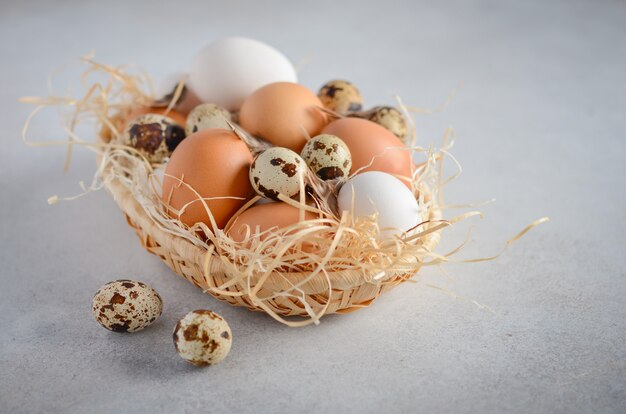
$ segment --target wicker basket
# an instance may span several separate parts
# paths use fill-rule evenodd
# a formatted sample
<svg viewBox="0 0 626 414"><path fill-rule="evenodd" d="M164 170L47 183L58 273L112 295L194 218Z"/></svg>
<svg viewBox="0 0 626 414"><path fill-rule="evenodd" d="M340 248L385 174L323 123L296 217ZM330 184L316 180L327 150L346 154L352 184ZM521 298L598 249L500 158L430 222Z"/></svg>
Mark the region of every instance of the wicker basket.
<svg viewBox="0 0 626 414"><path fill-rule="evenodd" d="M299 268L315 268L315 270L292 272L281 271L284 267L269 267L265 270L253 263L242 273L230 255L219 256L219 243L226 237L226 243L233 241L222 232L217 244L200 240L194 233L181 227L165 214L158 191L148 192L146 168L150 167L145 160L133 155L131 148L113 142L113 131L120 131L133 108L150 106L154 102L153 98L143 92L143 85L151 83L143 75L128 75L122 69L100 64L85 56L81 60L88 64L84 77L95 71L109 76L107 82L93 84L88 93L80 100L58 97L41 98L25 97L20 101L38 105L27 120L23 132L23 141L32 146L59 144L29 142L26 136L31 119L44 107L70 107L75 111L66 129L72 139L60 143L68 146L67 167L72 147L80 145L94 149L98 153L99 167L92 184L85 192L96 190L103 185L115 199L130 226L135 230L144 248L159 257L176 273L207 293L234 306L242 306L254 311L266 312L275 319L289 326L301 326L318 322L321 315L333 313L348 313L368 306L382 293L415 276L422 266L446 262L449 255L456 253L463 245L443 257L432 252L439 242L441 229L465 219L482 213L473 211L442 221L441 204L441 186L457 176L442 180L441 162L453 144L454 134L452 129L447 129L441 150L409 146L411 151L421 153L426 159L417 170L413 189L419 194L421 206L427 209L423 214L418 233L401 240L394 240L400 248L389 254L377 244L371 244L363 251L360 246L355 251L368 255L372 249L382 257L385 264L380 267L357 266L353 261L351 265L342 266L340 271L326 266L327 261L313 261ZM95 118L101 127L98 142L90 143L82 140L73 132L83 117ZM549 220L544 217L532 223L506 243L505 248L534 227ZM334 252L339 239L339 231L335 231L336 236L326 253ZM487 258L467 260L473 262L496 259L498 255ZM119 160L110 154L118 150ZM48 200L52 203L59 201L57 196ZM235 258L239 250L229 251ZM265 256L270 262L275 263L272 256ZM372 275L361 269L372 269ZM160 221L165 216L167 225ZM338 227L345 223L337 222Z"/></svg>
<svg viewBox="0 0 626 414"><path fill-rule="evenodd" d="M211 295L232 305L245 307L250 310L266 312L276 319L291 326L301 326L315 321L315 318L291 323L283 317L320 315L334 313L348 313L368 306L381 294L414 276L422 264L418 259L405 261L403 268L412 270L393 274L377 282L368 282L358 270L319 273L299 288L305 299L273 295L304 279L310 273L271 273L254 296L271 299L254 300L236 284L228 286L231 277L222 260L210 260L216 253L195 245L184 238L165 232L148 216L129 190L117 179L109 180L104 179L105 185L114 198L126 217L127 222L136 232L143 247L149 252L156 255L176 273ZM438 243L440 235L438 231L427 235L418 241L426 251L432 251ZM441 210L432 207L428 213L429 221L441 219ZM252 289L263 275L253 275L249 283Z"/></svg>

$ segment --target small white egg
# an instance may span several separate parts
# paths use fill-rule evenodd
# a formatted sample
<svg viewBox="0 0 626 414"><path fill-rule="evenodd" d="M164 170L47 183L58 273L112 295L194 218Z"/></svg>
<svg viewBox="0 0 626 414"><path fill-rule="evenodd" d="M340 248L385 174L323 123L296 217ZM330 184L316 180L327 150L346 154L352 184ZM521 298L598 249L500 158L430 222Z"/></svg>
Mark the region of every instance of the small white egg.
<svg viewBox="0 0 626 414"><path fill-rule="evenodd" d="M323 134L315 137L308 141L302 150L301 155L311 170L315 173L323 180L327 180L345 177L349 176L352 163L350 151L347 145L338 136L327 134Z"/></svg>
<svg viewBox="0 0 626 414"><path fill-rule="evenodd" d="M277 50L268 45L253 39L238 37L229 37L215 41L199 51L192 63L189 75L188 87L204 102L211 102L221 106L230 111L239 110L244 100L256 90L265 85L276 82L297 82L297 77L295 69L289 60Z"/></svg>
<svg viewBox="0 0 626 414"><path fill-rule="evenodd" d="M197 106L188 114L185 130L186 134L189 135L203 129L218 128L230 130L231 129L227 121L232 122L232 117L229 111L217 105L210 103L205 103Z"/></svg>
<svg viewBox="0 0 626 414"><path fill-rule="evenodd" d="M196 310L189 313L177 323L173 333L173 339L176 350L183 359L190 363L198 366L202 366L216 364L222 361L229 353L232 343L232 332L227 322L218 314L208 310Z"/></svg>
<svg viewBox="0 0 626 414"><path fill-rule="evenodd" d="M340 211L348 211L355 217L377 215L381 238L389 238L410 230L422 221L422 210L412 193L402 181L389 174L377 171L369 171L357 175L348 180L339 190L337 203Z"/></svg>
<svg viewBox="0 0 626 414"><path fill-rule="evenodd" d="M116 332L135 332L143 329L150 325L161 315L163 304L161 297L153 288L141 282L130 280L118 280L107 283L96 292L92 301L92 311L98 323L107 329Z"/></svg>
<svg viewBox="0 0 626 414"><path fill-rule="evenodd" d="M121 138L122 144L129 146L135 149L144 156L150 163L161 163L165 157L169 156L176 147L185 137L185 133L183 128L170 118L162 115L154 114L146 114L138 117L129 123Z"/></svg>
<svg viewBox="0 0 626 414"><path fill-rule="evenodd" d="M306 165L303 159L296 153L288 148L278 147L271 147L258 155L251 165L249 175L251 184L258 194L267 198L278 200L278 195L282 194L288 197L292 197L298 194L300 190L300 183L304 180L304 176L306 169Z"/></svg>

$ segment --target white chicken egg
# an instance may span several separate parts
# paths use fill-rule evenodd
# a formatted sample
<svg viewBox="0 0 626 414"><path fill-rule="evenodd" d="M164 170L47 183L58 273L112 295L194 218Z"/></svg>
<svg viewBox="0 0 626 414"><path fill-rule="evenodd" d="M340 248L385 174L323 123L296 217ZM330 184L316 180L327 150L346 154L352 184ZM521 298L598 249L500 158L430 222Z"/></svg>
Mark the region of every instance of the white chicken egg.
<svg viewBox="0 0 626 414"><path fill-rule="evenodd" d="M338 194L338 206L340 211L349 211L354 217L369 216L377 213L378 224L382 238L389 238L407 231L419 224L422 220L422 211L411 191L406 186L402 181L389 174L377 171L369 171L354 176L343 185Z"/></svg>
<svg viewBox="0 0 626 414"><path fill-rule="evenodd" d="M231 111L239 110L245 98L257 89L265 85L276 82L297 82L297 77L295 69L289 60L280 52L268 45L253 39L238 37L229 37L215 41L204 48L197 54L192 63L189 74L188 87L204 102L211 102L221 106Z"/></svg>

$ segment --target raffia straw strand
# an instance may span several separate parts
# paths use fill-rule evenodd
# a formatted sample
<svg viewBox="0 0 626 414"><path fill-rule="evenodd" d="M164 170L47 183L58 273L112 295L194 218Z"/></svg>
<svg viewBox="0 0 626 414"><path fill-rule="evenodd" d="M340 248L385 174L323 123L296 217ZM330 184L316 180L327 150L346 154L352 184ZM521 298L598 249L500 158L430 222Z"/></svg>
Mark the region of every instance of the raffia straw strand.
<svg viewBox="0 0 626 414"><path fill-rule="evenodd" d="M59 97L43 98L27 97L20 101L37 105L27 120L22 133L23 142L31 146L68 145L67 166L74 146L88 147L98 153L98 167L91 185L83 187L83 195L103 186L111 193L145 248L159 257L175 272L211 295L234 305L265 312L280 322L293 327L319 323L321 316L330 313L346 313L368 306L382 293L412 278L422 266L442 265L451 257L433 252L443 229L472 216L480 216L480 212L468 212L446 220L442 219L443 198L441 188L446 183L457 178L461 171L460 163L448 152L455 139L453 129L446 130L442 149L417 147L413 139L407 148L386 148L381 156L388 151L401 150L425 156L411 177L398 177L410 182L423 213L422 221L410 232L401 237L380 241L376 217L352 217L346 212L339 215L332 202L338 183L318 181L313 173L300 181L300 198L296 200L282 197L281 201L299 209L300 221L281 229L271 229L258 234L249 228L242 242L235 242L226 231L218 229L208 206L208 198L201 197L182 177L179 183L194 192L206 211L212 226L200 222L190 228L168 213L175 210L160 195L161 184L156 177L152 165L135 150L112 141L85 142L74 133L76 126L87 119L94 120L104 126L113 137L120 133L120 114L126 114L139 105L148 105L151 98L142 88L152 83L147 76L127 74L122 67L113 67L95 62L92 55L81 59L87 66L84 78L95 72L109 76L107 82L90 84L81 99ZM72 107L74 111L65 129L66 141L38 142L27 139L28 128L35 116L45 107ZM248 145L254 155L269 145L250 136L236 125L229 122L232 131ZM444 180L441 165L445 157L452 159L459 171ZM185 83L181 79L166 110L171 110L181 95ZM504 249L528 231L546 220L541 218L508 241ZM313 196L313 206L308 205L304 196L307 184L319 192ZM239 215L255 203L251 199L229 221L227 229ZM319 219L303 220L306 212L319 215ZM405 114L415 109L407 107L397 99ZM53 204L63 198L52 196L48 201ZM455 254L462 249L463 244L448 254ZM465 261L492 260L485 258Z"/></svg>

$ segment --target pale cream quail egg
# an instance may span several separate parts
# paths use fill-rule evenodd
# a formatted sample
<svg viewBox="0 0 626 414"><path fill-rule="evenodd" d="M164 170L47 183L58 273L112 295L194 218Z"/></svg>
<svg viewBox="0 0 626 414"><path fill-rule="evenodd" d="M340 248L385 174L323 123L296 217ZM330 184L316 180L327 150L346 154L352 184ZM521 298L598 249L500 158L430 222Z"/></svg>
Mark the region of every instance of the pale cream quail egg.
<svg viewBox="0 0 626 414"><path fill-rule="evenodd" d="M350 114L348 116L367 119L380 125L387 129L403 141L406 141L408 134L407 122L404 116L397 108L390 106L377 106L369 110Z"/></svg>
<svg viewBox="0 0 626 414"><path fill-rule="evenodd" d="M232 122L232 117L230 112L220 106L210 103L204 103L195 107L188 115L185 130L186 134L189 135L203 129L214 128L231 129L227 121Z"/></svg>
<svg viewBox="0 0 626 414"><path fill-rule="evenodd" d="M305 161L311 170L315 173L323 180L327 180L339 178L348 178L352 164L350 151L347 145L337 136L328 134L323 134L315 137L308 141L301 153L301 156Z"/></svg>
<svg viewBox="0 0 626 414"><path fill-rule="evenodd" d="M278 147L271 147L258 155L251 165L249 175L251 184L258 194L267 198L278 200L278 195L282 194L288 197L292 197L298 194L300 190L300 183L304 178L306 167L304 160L296 153L288 148Z"/></svg>
<svg viewBox="0 0 626 414"><path fill-rule="evenodd" d="M208 310L196 310L189 313L177 323L173 333L173 339L176 350L183 359L192 364L199 366L209 365L218 363L224 359L228 354L230 350L232 342L232 332L227 322L218 314Z"/></svg>
<svg viewBox="0 0 626 414"><path fill-rule="evenodd" d="M347 81L343 80L333 80L326 83L318 92L318 96L325 108L329 109L340 114L345 114L349 112L359 111L362 109L363 99L359 91L354 85Z"/></svg>
<svg viewBox="0 0 626 414"><path fill-rule="evenodd" d="M98 323L109 330L117 332L135 332L143 329L150 325L161 315L163 304L161 297L153 288L141 282L130 280L118 280L107 283L96 292L92 301L92 311Z"/></svg>
<svg viewBox="0 0 626 414"><path fill-rule="evenodd" d="M129 123L121 137L123 144L134 148L142 154L150 163L161 163L163 159L169 156L176 147L185 137L185 133L183 128L170 118L162 115L154 114L146 114L138 117Z"/></svg>

